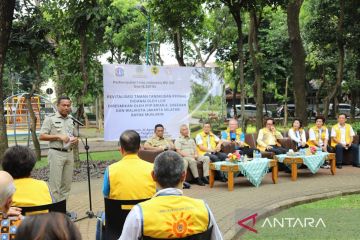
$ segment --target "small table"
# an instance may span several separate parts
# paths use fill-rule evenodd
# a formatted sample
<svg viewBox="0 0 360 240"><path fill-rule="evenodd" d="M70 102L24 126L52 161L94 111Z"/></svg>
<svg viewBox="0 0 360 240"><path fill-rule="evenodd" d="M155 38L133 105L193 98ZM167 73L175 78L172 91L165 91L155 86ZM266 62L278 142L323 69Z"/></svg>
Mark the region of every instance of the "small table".
<svg viewBox="0 0 360 240"><path fill-rule="evenodd" d="M305 156L287 156L283 159L282 163L291 165L291 179L292 181L296 181L298 172L297 164L304 164L304 160L303 157ZM335 175L336 171L336 158L334 153L326 153L329 154L325 157L330 161L330 170L332 175ZM278 159L278 156L275 156L276 159Z"/></svg>
<svg viewBox="0 0 360 240"><path fill-rule="evenodd" d="M219 162L216 164L220 164L220 169L216 167L215 163L210 163L209 178L209 184L210 188L212 188L214 184L214 179L216 171L221 170L219 171L227 172L228 174L228 189L229 191L233 191L234 187L234 172L240 172L241 170L240 166L241 162L236 163L232 163L225 161L224 161L220 163ZM274 184L276 184L278 180L278 167L277 160L271 159L269 162L269 168L272 168L272 180ZM251 160L255 162L258 160Z"/></svg>

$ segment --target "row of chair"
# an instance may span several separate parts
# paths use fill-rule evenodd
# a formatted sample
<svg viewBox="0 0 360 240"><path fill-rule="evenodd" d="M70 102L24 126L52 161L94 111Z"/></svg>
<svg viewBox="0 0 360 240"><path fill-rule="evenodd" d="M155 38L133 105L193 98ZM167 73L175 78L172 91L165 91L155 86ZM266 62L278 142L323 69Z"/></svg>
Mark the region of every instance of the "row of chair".
<svg viewBox="0 0 360 240"><path fill-rule="evenodd" d="M161 150L146 150L141 148L138 154L140 158L146 161L153 163L156 156L162 152ZM288 132L281 133L285 137L279 140L280 144L284 147L288 149L292 149L296 152L296 145L288 136ZM251 133L249 134L245 134L245 142L252 148L256 148L257 143L256 143L258 135L257 133ZM235 145L230 143L231 144L222 144L222 151L226 153L233 153L235 150ZM343 165L352 165L352 157L351 152L344 152L344 158ZM262 157L266 158L273 159L275 153L262 151ZM191 171L187 171L186 181L190 182L194 179L191 173ZM198 166L199 175L202 176L202 163L199 161ZM355 144L359 144L359 135L355 135L353 142ZM308 131L306 131L306 138L309 139ZM329 133L332 130L330 129Z"/></svg>

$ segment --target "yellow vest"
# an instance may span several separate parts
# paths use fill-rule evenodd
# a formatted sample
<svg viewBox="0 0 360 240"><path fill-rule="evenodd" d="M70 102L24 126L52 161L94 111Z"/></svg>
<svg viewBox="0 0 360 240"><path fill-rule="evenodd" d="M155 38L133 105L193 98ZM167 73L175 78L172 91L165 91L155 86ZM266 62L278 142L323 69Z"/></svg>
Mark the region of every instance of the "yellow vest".
<svg viewBox="0 0 360 240"><path fill-rule="evenodd" d="M230 129L228 128L224 131L222 131L222 139L225 139L229 141L231 140L230 137ZM236 131L236 141L240 141L240 137L242 133L242 129L241 128L237 128ZM245 141L244 144L245 146L249 146Z"/></svg>
<svg viewBox="0 0 360 240"><path fill-rule="evenodd" d="M205 132L200 132L202 133L199 133L202 139L202 146L206 147L207 148L215 149L217 144L216 145L215 139L215 135L211 132L210 131L209 135L204 133ZM197 144L197 150L200 156L203 156L206 152L201 150ZM208 146L208 135L210 138L210 146Z"/></svg>
<svg viewBox="0 0 360 240"><path fill-rule="evenodd" d="M125 200L130 200L145 199L150 198L154 195L156 191L156 187L155 183L152 178L151 173L153 169L153 164L145 161L141 159L135 154L130 154L125 156L118 162L110 165L108 170L109 176L109 180L110 188L109 197L110 199Z"/></svg>
<svg viewBox="0 0 360 240"><path fill-rule="evenodd" d="M49 204L53 202L49 188L46 182L44 181L31 178L21 178L16 180L15 178L14 183L16 190L13 196L13 201L12 205L15 206L21 207L36 206L45 205Z"/></svg>
<svg viewBox="0 0 360 240"><path fill-rule="evenodd" d="M158 196L139 204L142 211L143 223L143 236L160 239L167 239L182 238L204 232L207 230L210 222L208 210L203 200L195 199L184 196L171 195L169 196Z"/></svg>
<svg viewBox="0 0 360 240"><path fill-rule="evenodd" d="M261 140L267 145L271 144L270 143L269 140L272 140L269 138L273 138L274 142L275 140L275 145L280 147L281 145L276 137L276 136L279 132L280 131L276 131L276 135L274 136L272 132L265 127L258 132L262 131L264 139ZM266 147L262 146L261 145L257 143L257 149L259 149L261 151L266 151Z"/></svg>
<svg viewBox="0 0 360 240"><path fill-rule="evenodd" d="M345 140L347 144L351 144L351 135L350 137L351 126L349 124L345 124ZM341 141L341 132L338 124L337 124L333 126L334 131L335 129L336 137L335 137L338 143L339 142ZM334 147L338 144L333 141L331 141L331 146Z"/></svg>
<svg viewBox="0 0 360 240"><path fill-rule="evenodd" d="M319 143L319 139L321 139L324 143L326 136L326 131L328 129L324 126L321 127L321 136L319 136L319 130L317 126L313 126L311 129L314 131L315 137L315 141L317 145ZM313 146L318 146L314 144L313 141L308 140L307 143L310 147Z"/></svg>

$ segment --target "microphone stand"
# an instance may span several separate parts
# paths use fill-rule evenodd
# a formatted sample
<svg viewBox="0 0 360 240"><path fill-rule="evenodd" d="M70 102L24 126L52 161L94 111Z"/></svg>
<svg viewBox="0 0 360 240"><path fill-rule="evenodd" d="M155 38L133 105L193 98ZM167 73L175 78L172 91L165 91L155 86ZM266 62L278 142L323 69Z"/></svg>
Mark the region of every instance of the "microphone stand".
<svg viewBox="0 0 360 240"><path fill-rule="evenodd" d="M70 117L77 126L78 132L78 136L81 140L84 146L86 153L87 174L88 187L89 199L89 210L85 212L87 216L75 220L75 222L88 218L91 218L96 217L92 209L92 204L91 185L90 171L89 156L89 150L90 148L88 144L88 140L86 136L85 139L85 145L80 135L80 124L81 126L85 126L84 124L77 119L73 117L70 114Z"/></svg>

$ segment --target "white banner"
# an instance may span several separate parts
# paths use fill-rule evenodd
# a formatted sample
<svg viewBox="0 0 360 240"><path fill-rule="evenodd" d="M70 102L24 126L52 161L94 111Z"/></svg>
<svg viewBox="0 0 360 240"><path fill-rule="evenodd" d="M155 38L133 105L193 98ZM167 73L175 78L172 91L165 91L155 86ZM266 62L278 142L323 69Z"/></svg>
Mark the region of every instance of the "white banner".
<svg viewBox="0 0 360 240"><path fill-rule="evenodd" d="M105 125L104 136L105 141L111 141L118 140L121 133L128 129L136 130L140 135L142 140L147 139L153 135L155 125L159 123L163 124L166 131L165 135L173 139L179 136L179 125L189 123L189 108L188 104L191 91L191 83L195 68L175 67L163 67L139 65L109 65L103 65L104 79L104 103Z"/></svg>

